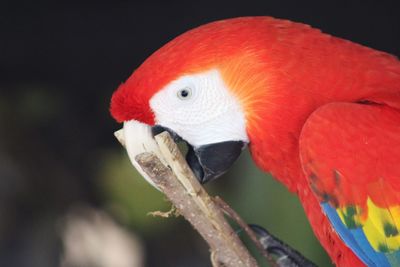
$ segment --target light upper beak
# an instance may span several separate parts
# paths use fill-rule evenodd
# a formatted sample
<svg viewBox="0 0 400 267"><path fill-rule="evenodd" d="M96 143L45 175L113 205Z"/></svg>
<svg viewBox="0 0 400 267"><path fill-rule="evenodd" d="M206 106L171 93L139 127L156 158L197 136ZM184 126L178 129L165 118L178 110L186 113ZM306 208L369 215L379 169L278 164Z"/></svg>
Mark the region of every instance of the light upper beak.
<svg viewBox="0 0 400 267"><path fill-rule="evenodd" d="M150 126L134 120L129 121L125 122L123 128L115 132L114 134L118 140L126 149L130 160L132 164L143 177L152 185L157 188L153 182L142 169L136 160L136 156L142 153L147 152L152 152L156 154L164 164L166 164L163 160L162 154L156 142L153 137Z"/></svg>
<svg viewBox="0 0 400 267"><path fill-rule="evenodd" d="M123 147L125 147L125 143L124 132L123 128L114 132L114 135L119 142Z"/></svg>

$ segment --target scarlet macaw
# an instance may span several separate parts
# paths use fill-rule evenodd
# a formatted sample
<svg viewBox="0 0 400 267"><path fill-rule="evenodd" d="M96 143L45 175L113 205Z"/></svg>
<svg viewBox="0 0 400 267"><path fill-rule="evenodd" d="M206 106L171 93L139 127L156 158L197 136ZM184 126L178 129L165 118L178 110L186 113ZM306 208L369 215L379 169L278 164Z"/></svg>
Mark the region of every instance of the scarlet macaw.
<svg viewBox="0 0 400 267"><path fill-rule="evenodd" d="M335 264L339 266L400 266L400 63L396 57L327 34L303 24L267 17L246 17L213 22L189 31L179 36L151 55L113 95L111 103L111 113L118 122L124 122L125 138L134 144L138 130L149 131L151 125L154 134L165 128L177 138L185 140L190 146L187 161L200 181L205 182L218 177L230 167L247 144L256 163L262 170L269 172L299 197L315 234Z"/></svg>

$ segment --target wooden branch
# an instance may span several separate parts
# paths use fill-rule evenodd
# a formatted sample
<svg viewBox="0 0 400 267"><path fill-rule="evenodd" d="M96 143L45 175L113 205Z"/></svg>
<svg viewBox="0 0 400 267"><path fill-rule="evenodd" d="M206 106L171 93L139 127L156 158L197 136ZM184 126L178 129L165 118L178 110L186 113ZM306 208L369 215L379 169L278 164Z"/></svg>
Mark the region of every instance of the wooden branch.
<svg viewBox="0 0 400 267"><path fill-rule="evenodd" d="M229 206L223 199L218 196L217 196L213 198L215 203L224 211L224 213L237 223L246 233L252 241L256 246L258 250L264 257L268 262L271 267L276 267L277 265L273 258L263 246L261 242L254 232L246 222L240 217L238 213Z"/></svg>
<svg viewBox="0 0 400 267"><path fill-rule="evenodd" d="M155 154L146 152L136 156L136 160L145 172L174 205L181 215L185 217L208 243L211 251L211 260L214 266L239 267L254 267L258 266L256 261L250 254L226 220L221 209L206 192L197 180L175 143L166 131L154 137L164 158L164 162L167 162L169 166L165 166Z"/></svg>

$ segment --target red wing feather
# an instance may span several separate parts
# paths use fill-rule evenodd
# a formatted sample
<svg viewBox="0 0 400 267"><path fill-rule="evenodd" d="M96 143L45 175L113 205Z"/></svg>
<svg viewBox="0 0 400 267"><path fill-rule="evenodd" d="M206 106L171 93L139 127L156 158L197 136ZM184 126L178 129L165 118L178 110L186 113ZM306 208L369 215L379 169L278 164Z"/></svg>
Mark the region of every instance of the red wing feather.
<svg viewBox="0 0 400 267"><path fill-rule="evenodd" d="M319 199L322 207L333 227L341 238L367 266L398 266L400 262L400 111L385 105L349 103L332 103L324 106L315 111L308 119L303 128L300 139L300 155L303 169L312 189Z"/></svg>

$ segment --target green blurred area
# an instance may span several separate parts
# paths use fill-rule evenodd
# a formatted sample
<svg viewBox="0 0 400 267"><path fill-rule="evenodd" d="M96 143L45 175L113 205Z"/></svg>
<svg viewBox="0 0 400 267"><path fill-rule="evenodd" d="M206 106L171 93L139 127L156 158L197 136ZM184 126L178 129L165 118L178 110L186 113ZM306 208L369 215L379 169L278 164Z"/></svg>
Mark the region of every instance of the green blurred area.
<svg viewBox="0 0 400 267"><path fill-rule="evenodd" d="M164 224L160 224L151 216L149 216L149 212L159 210L167 210L170 206L162 194L162 193L155 189L147 182L139 174L132 166L129 160L124 152L114 153L111 152L106 154L103 164L104 168L100 170L99 188L104 196L106 209L113 213L122 223L144 234L151 234L155 235L160 231L164 231L171 226L172 220L166 220Z"/></svg>

